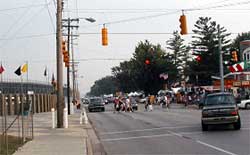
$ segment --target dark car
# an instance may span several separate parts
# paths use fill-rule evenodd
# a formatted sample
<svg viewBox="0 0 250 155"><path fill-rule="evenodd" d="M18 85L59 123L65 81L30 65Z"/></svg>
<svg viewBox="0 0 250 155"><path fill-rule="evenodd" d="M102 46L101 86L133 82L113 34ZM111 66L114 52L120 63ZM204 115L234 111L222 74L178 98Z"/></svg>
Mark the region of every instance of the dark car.
<svg viewBox="0 0 250 155"><path fill-rule="evenodd" d="M221 93L216 93L207 95L204 102L202 112L202 116L201 120L202 128L203 131L207 131L208 129L208 125L227 124L233 124L235 130L239 130L241 127L241 123L240 116L236 102L234 96L230 93L223 92Z"/></svg>
<svg viewBox="0 0 250 155"><path fill-rule="evenodd" d="M96 111L100 111L104 112L105 111L105 107L102 99L98 97L94 97L96 98L90 98L88 106L88 111L91 112Z"/></svg>

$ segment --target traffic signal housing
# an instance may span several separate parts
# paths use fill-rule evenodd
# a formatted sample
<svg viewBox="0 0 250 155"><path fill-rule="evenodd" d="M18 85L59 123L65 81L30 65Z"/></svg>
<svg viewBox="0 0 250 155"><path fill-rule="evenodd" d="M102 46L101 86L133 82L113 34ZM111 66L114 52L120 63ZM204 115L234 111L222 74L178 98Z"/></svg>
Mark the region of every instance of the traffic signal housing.
<svg viewBox="0 0 250 155"><path fill-rule="evenodd" d="M183 13L183 15L181 15L179 20L180 22L180 27L181 29L180 34L183 35L187 34L187 26L186 17Z"/></svg>
<svg viewBox="0 0 250 155"><path fill-rule="evenodd" d="M231 55L232 57L232 61L237 62L238 60L238 58L237 51L232 51Z"/></svg>
<svg viewBox="0 0 250 155"><path fill-rule="evenodd" d="M102 30L102 44L103 46L107 46L108 44L108 33L107 28L103 27Z"/></svg>
<svg viewBox="0 0 250 155"><path fill-rule="evenodd" d="M65 67L69 67L69 53L66 49L66 41L62 41L62 48L63 60L65 63Z"/></svg>

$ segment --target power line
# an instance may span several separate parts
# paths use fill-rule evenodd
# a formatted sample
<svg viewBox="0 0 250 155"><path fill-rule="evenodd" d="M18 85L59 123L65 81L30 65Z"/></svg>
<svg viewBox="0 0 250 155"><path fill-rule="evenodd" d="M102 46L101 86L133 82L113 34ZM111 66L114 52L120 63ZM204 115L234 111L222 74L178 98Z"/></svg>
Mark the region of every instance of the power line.
<svg viewBox="0 0 250 155"><path fill-rule="evenodd" d="M15 10L29 8L39 7L47 5L50 5L52 3L44 3L46 4L42 4L30 5L24 6L12 8L2 9L0 9L0 12L7 11Z"/></svg>
<svg viewBox="0 0 250 155"><path fill-rule="evenodd" d="M49 9L49 5L46 5L47 10L50 18L50 20L54 33L56 32L55 27L55 23L54 25L53 19L51 13ZM44 1L47 3L47 0Z"/></svg>
<svg viewBox="0 0 250 155"><path fill-rule="evenodd" d="M18 36L14 38L0 38L0 40L15 40L19 39L32 38L39 38L47 36L55 35L55 33L50 33L46 34L37 34L22 36Z"/></svg>
<svg viewBox="0 0 250 155"><path fill-rule="evenodd" d="M41 11L46 7L43 8L39 10L37 10L39 11L34 14L33 15L29 20L25 22L22 26L13 33L13 35L7 38L6 37L6 41L10 40L10 39L18 34L18 31L19 33L21 29L27 25L25 24L27 24L32 21L30 20L32 19L38 15L40 12L41 14ZM5 42L4 41L0 47L1 48L2 48L8 44Z"/></svg>

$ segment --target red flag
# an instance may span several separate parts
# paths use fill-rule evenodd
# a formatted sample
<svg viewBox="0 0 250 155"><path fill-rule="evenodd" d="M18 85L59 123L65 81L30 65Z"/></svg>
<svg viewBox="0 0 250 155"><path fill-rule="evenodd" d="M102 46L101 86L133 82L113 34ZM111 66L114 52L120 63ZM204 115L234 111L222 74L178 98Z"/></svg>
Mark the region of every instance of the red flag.
<svg viewBox="0 0 250 155"><path fill-rule="evenodd" d="M2 74L5 70L1 64L0 69L0 74Z"/></svg>

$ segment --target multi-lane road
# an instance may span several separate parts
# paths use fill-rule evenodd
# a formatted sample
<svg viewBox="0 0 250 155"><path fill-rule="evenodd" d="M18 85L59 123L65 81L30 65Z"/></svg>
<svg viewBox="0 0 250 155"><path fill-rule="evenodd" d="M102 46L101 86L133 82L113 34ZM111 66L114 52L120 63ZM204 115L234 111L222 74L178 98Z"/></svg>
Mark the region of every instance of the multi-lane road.
<svg viewBox="0 0 250 155"><path fill-rule="evenodd" d="M215 154L230 155L250 155L250 110L241 110L242 129L238 131L233 130L232 126L220 126L212 127L206 132L202 132L200 123L201 115L201 111L196 109L187 109L177 106L169 110L158 108L160 107L155 107L154 111L150 112L145 112L141 106L138 111L133 113L127 113L123 112L119 113L113 113L111 109L111 105L106 105L106 112L88 113L89 118L98 135L103 146L108 155L119 155L123 154L132 155L153 155L166 154L164 155L172 154L176 155L183 154L187 155L188 154L206 155L210 154L215 155Z"/></svg>

